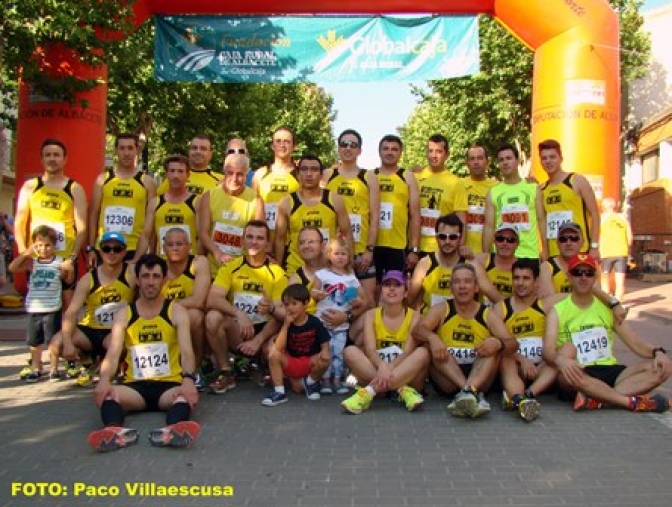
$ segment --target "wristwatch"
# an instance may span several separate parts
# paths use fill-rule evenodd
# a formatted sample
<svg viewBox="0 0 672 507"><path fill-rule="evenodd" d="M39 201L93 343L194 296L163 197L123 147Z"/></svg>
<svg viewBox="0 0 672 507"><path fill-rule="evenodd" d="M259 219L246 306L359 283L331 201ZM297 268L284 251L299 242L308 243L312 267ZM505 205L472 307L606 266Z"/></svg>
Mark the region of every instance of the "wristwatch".
<svg viewBox="0 0 672 507"><path fill-rule="evenodd" d="M593 249L598 249L599 247L599 243L595 242L591 242L590 244L590 248Z"/></svg>
<svg viewBox="0 0 672 507"><path fill-rule="evenodd" d="M374 245L368 245L367 244L366 249L368 252L373 252L374 250Z"/></svg>
<svg viewBox="0 0 672 507"><path fill-rule="evenodd" d="M188 378L195 382L196 382L197 378L197 377L196 373L192 372L182 372L181 374L182 378Z"/></svg>
<svg viewBox="0 0 672 507"><path fill-rule="evenodd" d="M612 309L621 304L621 302L615 296L611 296L609 300L609 307Z"/></svg>
<svg viewBox="0 0 672 507"><path fill-rule="evenodd" d="M667 350L662 347L654 347L652 353L652 358L655 359L656 355L658 352L662 352L663 354L667 354Z"/></svg>
<svg viewBox="0 0 672 507"><path fill-rule="evenodd" d="M419 248L417 247L413 247L409 249L409 253L419 254Z"/></svg>

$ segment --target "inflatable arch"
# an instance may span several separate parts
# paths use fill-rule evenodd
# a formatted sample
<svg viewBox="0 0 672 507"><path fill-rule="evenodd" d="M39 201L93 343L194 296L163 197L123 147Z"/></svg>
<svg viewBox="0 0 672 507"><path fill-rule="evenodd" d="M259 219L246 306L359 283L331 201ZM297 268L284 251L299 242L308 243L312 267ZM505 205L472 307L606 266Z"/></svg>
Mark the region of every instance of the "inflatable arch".
<svg viewBox="0 0 672 507"><path fill-rule="evenodd" d="M533 172L542 180L546 178L540 167L535 145L545 138L554 138L562 143L565 169L585 174L593 183L598 197L609 196L618 199L620 195L619 131L620 127L619 42L618 18L606 0L368 0L249 0L245 5L229 0L138 0L134 5L134 21L138 26L154 14L282 14L329 13L360 14L412 13L461 14L485 13L495 17L535 53L534 62L532 136ZM89 102L86 110L66 103L55 103L30 94L29 87L24 85L20 90L17 141L17 188L28 178L41 172L39 147L45 137L61 138L68 148L67 172L78 180L90 191L97 174L104 164L106 121L106 86L101 86L81 96ZM75 75L106 77L106 69L89 69L77 63L69 53L56 50L49 57L52 65L68 60Z"/></svg>

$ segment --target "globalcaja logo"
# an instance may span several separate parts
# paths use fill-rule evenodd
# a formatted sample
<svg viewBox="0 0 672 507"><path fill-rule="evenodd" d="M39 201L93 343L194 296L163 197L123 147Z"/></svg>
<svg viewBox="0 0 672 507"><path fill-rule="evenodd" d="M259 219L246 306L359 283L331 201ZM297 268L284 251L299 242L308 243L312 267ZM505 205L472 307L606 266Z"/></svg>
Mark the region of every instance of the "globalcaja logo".
<svg viewBox="0 0 672 507"><path fill-rule="evenodd" d="M324 35L322 35L316 39L317 43L327 52L337 47L346 41L342 35L337 37L335 30L328 30L326 38Z"/></svg>
<svg viewBox="0 0 672 507"><path fill-rule="evenodd" d="M211 49L207 50L200 50L188 54L176 62L176 67L179 69L190 72L196 72L206 67L211 63L215 56L215 50Z"/></svg>

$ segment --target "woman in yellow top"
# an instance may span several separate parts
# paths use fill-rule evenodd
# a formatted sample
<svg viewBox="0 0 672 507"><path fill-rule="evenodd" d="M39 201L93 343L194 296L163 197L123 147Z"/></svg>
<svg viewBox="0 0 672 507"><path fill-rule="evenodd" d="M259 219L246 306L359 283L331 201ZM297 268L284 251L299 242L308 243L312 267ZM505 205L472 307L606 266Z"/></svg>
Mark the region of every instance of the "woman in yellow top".
<svg viewBox="0 0 672 507"><path fill-rule="evenodd" d="M425 401L421 394L427 375L430 359L428 350L424 347L419 347L415 341L410 338L411 329L417 324L419 317L417 312L405 306L403 302L407 292L407 280L402 272L393 270L384 274L382 282L380 307L367 311L364 317L364 349L351 345L344 350L345 361L358 381L359 387L354 395L342 402L342 407L350 413L357 414L368 409L375 395L395 390L407 409L412 412Z"/></svg>

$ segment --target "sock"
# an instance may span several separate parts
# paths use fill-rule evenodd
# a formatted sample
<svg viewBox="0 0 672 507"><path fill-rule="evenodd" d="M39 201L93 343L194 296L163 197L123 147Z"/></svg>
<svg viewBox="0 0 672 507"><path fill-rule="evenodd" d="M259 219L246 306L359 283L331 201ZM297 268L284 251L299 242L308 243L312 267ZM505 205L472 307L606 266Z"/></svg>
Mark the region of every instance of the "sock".
<svg viewBox="0 0 672 507"><path fill-rule="evenodd" d="M179 422L188 421L190 416L191 409L188 403L184 402L175 402L170 408L167 413L166 418L166 424L171 425Z"/></svg>
<svg viewBox="0 0 672 507"><path fill-rule="evenodd" d="M374 396L377 394L374 388L370 385L369 385L364 388L370 395Z"/></svg>
<svg viewBox="0 0 672 507"><path fill-rule="evenodd" d="M124 412L120 404L114 400L110 399L105 399L101 406L101 418L104 426L123 426L124 418Z"/></svg>
<svg viewBox="0 0 672 507"><path fill-rule="evenodd" d="M309 375L307 376L306 377L306 384L310 386L311 385L315 384L318 381L316 381Z"/></svg>
<svg viewBox="0 0 672 507"><path fill-rule="evenodd" d="M285 389L284 385L282 386L275 386L274 388L275 392L277 392L281 394L285 394Z"/></svg>

